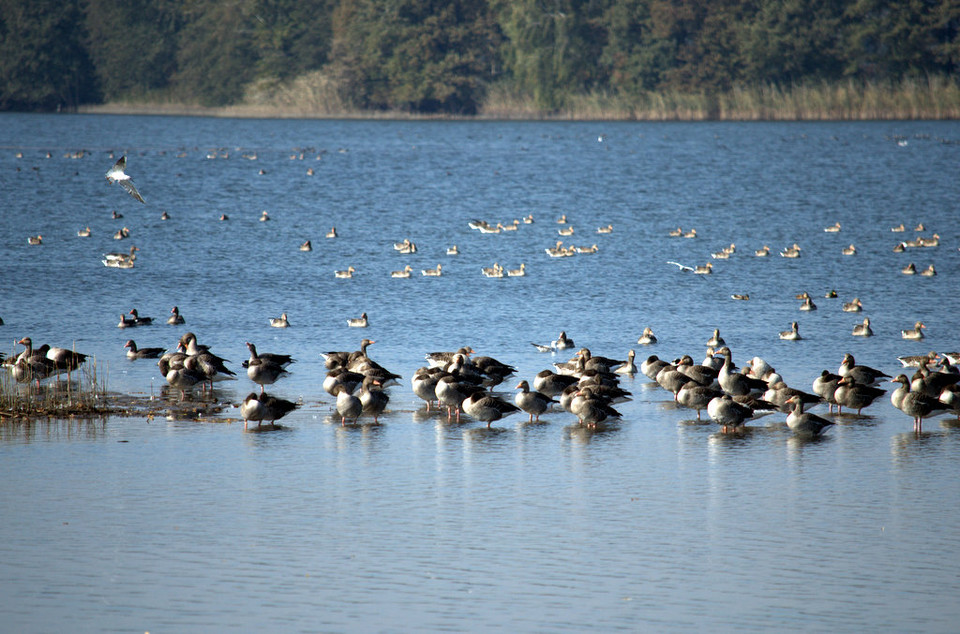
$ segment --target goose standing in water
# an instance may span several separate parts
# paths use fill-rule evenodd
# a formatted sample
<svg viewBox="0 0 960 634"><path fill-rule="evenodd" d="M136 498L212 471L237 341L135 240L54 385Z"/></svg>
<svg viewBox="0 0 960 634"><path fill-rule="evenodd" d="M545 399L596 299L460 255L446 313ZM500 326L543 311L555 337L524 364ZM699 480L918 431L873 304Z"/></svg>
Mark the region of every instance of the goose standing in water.
<svg viewBox="0 0 960 634"><path fill-rule="evenodd" d="M708 414L713 421L721 425L721 431L725 433L732 428L735 430L743 427L745 421L753 415L753 411L749 408L739 403L735 402L729 394L725 394L721 396L713 398L707 405L707 410Z"/></svg>
<svg viewBox="0 0 960 634"><path fill-rule="evenodd" d="M241 415L244 420L244 428L247 429L247 423L252 420L257 421L258 427L262 425L263 421L267 421L271 425L291 411L299 408L298 404L281 398L277 398L265 393L258 395L252 391L244 400L241 405Z"/></svg>
<svg viewBox="0 0 960 634"><path fill-rule="evenodd" d="M282 364L276 362L268 358L262 357L258 354L254 344L247 342L246 344L250 352L250 356L246 363L248 379L261 386L261 395L264 391L265 385L269 385L274 383L280 378L288 373Z"/></svg>
<svg viewBox="0 0 960 634"><path fill-rule="evenodd" d="M801 340L802 338L798 331L798 322L794 321L791 325L791 330L785 331L781 331L779 334L779 338L782 340Z"/></svg>
<svg viewBox="0 0 960 634"><path fill-rule="evenodd" d="M366 376L363 381L361 387L360 399L361 405L361 413L373 416L374 420L374 424L379 424L379 417L385 409L389 401L389 395L382 390L381 382L373 376Z"/></svg>
<svg viewBox="0 0 960 634"><path fill-rule="evenodd" d="M920 321L916 321L913 329L902 330L901 333L903 339L914 340L922 340L924 337L923 330L927 327Z"/></svg>
<svg viewBox="0 0 960 634"><path fill-rule="evenodd" d="M539 423L539 416L545 412L549 407L551 403L557 403L557 401L542 393L537 391L531 391L527 380L522 380L515 388L522 390L516 394L514 401L517 406L523 411L529 414L529 422L534 422L534 417Z"/></svg>
<svg viewBox="0 0 960 634"><path fill-rule="evenodd" d="M804 412L804 404L803 399L798 396L792 396L785 402L793 407L786 420L788 426L794 433L802 436L814 438L822 434L825 429L835 424L831 421L821 417L815 414Z"/></svg>
<svg viewBox="0 0 960 634"><path fill-rule="evenodd" d="M493 422L513 413L521 411L517 406L491 394L480 391L476 391L461 402L463 411L472 417L486 423L489 428Z"/></svg>
<svg viewBox="0 0 960 634"><path fill-rule="evenodd" d="M281 314L280 318L270 318L269 322L271 327L280 328L285 328L289 327L289 323L286 312Z"/></svg>
<svg viewBox="0 0 960 634"><path fill-rule="evenodd" d="M633 377L637 372L637 367L635 364L635 351L631 349L628 351L627 360L612 371L617 374L624 374Z"/></svg>
<svg viewBox="0 0 960 634"><path fill-rule="evenodd" d="M870 318L864 318L862 324L858 324L853 327L852 334L854 336L859 336L868 337L873 335L873 332L870 326Z"/></svg>
<svg viewBox="0 0 960 634"><path fill-rule="evenodd" d="M355 423L362 412L363 405L359 398L355 396L342 384L337 384L334 389L336 393L336 409L341 418L341 425L345 426L348 418Z"/></svg>
<svg viewBox="0 0 960 634"><path fill-rule="evenodd" d="M901 387L894 391L891 395L892 404L906 414L912 417L914 421L914 431L918 433L922 431L922 419L936 412L951 410L951 406L930 395L911 389L909 379L902 373L890 382L900 383Z"/></svg>

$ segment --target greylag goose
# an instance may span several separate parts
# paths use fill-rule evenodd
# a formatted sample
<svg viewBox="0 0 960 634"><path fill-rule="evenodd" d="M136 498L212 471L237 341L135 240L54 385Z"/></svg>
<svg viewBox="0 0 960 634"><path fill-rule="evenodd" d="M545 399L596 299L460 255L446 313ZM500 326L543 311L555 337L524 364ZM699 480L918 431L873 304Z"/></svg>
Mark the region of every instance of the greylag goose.
<svg viewBox="0 0 960 634"><path fill-rule="evenodd" d="M668 234L671 237L680 237L684 234L682 227L678 226L677 228L669 231Z"/></svg>
<svg viewBox="0 0 960 634"><path fill-rule="evenodd" d="M325 235L326 238L335 238L338 236L337 231L335 227L332 227Z"/></svg>
<svg viewBox="0 0 960 634"><path fill-rule="evenodd" d="M181 365L170 366L165 375L165 380L171 386L179 390L181 394L181 401L185 398L186 390L191 389L196 385L206 381L205 375L197 368L196 361L194 357L187 356Z"/></svg>
<svg viewBox="0 0 960 634"><path fill-rule="evenodd" d="M842 250L842 254L845 255L856 255L857 251L855 246L854 244L850 244L849 246L843 248Z"/></svg>
<svg viewBox="0 0 960 634"><path fill-rule="evenodd" d="M851 302L844 303L842 307L843 312L862 312L862 303L860 299L855 297Z"/></svg>
<svg viewBox="0 0 960 634"><path fill-rule="evenodd" d="M856 409L859 416L862 409L873 403L876 399L885 394L884 390L871 385L858 383L854 377L849 374L840 379L834 397L838 405L838 412L842 414L842 408Z"/></svg>
<svg viewBox="0 0 960 634"><path fill-rule="evenodd" d="M246 363L247 375L249 379L261 387L261 394L263 393L265 385L269 385L274 383L280 378L288 373L286 369L280 364L258 355L255 347L252 343L247 342L247 346L250 352L250 357Z"/></svg>
<svg viewBox="0 0 960 634"><path fill-rule="evenodd" d="M723 391L733 396L743 396L755 391L763 392L768 388L767 383L761 379L751 377L735 371L733 368L732 353L728 347L724 346L718 352L724 356L724 363L720 370L717 378Z"/></svg>
<svg viewBox="0 0 960 634"><path fill-rule="evenodd" d="M706 409L712 400L723 395L721 390L708 386L701 385L691 381L682 385L677 394L676 402L685 407L695 409L697 413L697 420L701 421L701 410Z"/></svg>
<svg viewBox="0 0 960 634"><path fill-rule="evenodd" d="M259 219L259 221L264 222L271 220L270 219L268 212L265 210L263 210L261 215Z"/></svg>
<svg viewBox="0 0 960 634"><path fill-rule="evenodd" d="M250 420L257 421L258 427L265 421L272 425L277 420L299 407L297 403L281 398L277 398L265 393L258 394L251 392L244 400L241 405L241 415L244 420L244 428Z"/></svg>
<svg viewBox="0 0 960 634"><path fill-rule="evenodd" d="M697 230L694 228L684 233L683 233L682 237L687 239L696 238L697 234Z"/></svg>
<svg viewBox="0 0 960 634"><path fill-rule="evenodd" d="M651 380L656 382L656 378L661 370L670 364L666 361L660 359L655 355L651 355L646 360L641 363L640 368L641 372Z"/></svg>
<svg viewBox="0 0 960 634"><path fill-rule="evenodd" d="M546 395L540 392L530 390L529 384L526 380L522 380L515 388L522 390L516 394L514 401L517 406L523 411L529 414L529 421L534 423L534 417L539 423L539 416L545 412L549 407L551 403L557 403L557 401Z"/></svg>
<svg viewBox="0 0 960 634"><path fill-rule="evenodd" d="M163 211L160 218L163 221L169 220L170 216L167 211Z"/></svg>
<svg viewBox="0 0 960 634"><path fill-rule="evenodd" d="M286 313L284 311L279 318L270 318L269 323L271 327L280 328L285 328L289 327L289 323L288 318Z"/></svg>
<svg viewBox="0 0 960 634"><path fill-rule="evenodd" d="M90 237L91 235L91 230L89 226L86 226L84 229L78 230L77 234L79 238L80 237Z"/></svg>
<svg viewBox="0 0 960 634"><path fill-rule="evenodd" d="M808 393L798 389L789 387L782 380L771 384L769 388L763 393L763 399L776 407L781 411L787 413L793 409L789 403L792 398L798 399L804 404L814 405L824 401L819 395Z"/></svg>
<svg viewBox="0 0 960 634"><path fill-rule="evenodd" d="M397 270L391 272L391 278L410 278L411 276L412 267L410 265L406 265L403 270Z"/></svg>
<svg viewBox="0 0 960 634"><path fill-rule="evenodd" d="M125 173L126 165L126 156L121 156L112 167L106 173L106 178L109 183L114 183L118 184L122 187L135 199L144 204L145 202L129 175Z"/></svg>
<svg viewBox="0 0 960 634"><path fill-rule="evenodd" d="M336 397L336 409L341 418L341 425L345 426L348 418L355 423L361 414L363 407L362 403L358 397L353 395L344 385L340 384L335 387Z"/></svg>
<svg viewBox="0 0 960 634"><path fill-rule="evenodd" d="M459 250L457 246L458 245L451 245L453 246L447 248L446 251L446 255L457 255L459 254Z"/></svg>
<svg viewBox="0 0 960 634"><path fill-rule="evenodd" d="M489 428L493 422L511 414L520 411L519 407L496 396L480 391L476 391L462 401L462 410L472 417L486 423Z"/></svg>
<svg viewBox="0 0 960 634"><path fill-rule="evenodd" d="M138 348L134 340L130 339L124 344L124 348L128 348L126 355L129 359L143 359L147 358L151 359L158 358L165 353L166 349L158 347Z"/></svg>
<svg viewBox="0 0 960 634"><path fill-rule="evenodd" d="M363 312L359 318L348 318L347 322L349 327L365 328L369 325L367 313Z"/></svg>
<svg viewBox="0 0 960 634"><path fill-rule="evenodd" d="M842 377L840 375L831 373L827 370L823 370L820 375L813 381L812 388L814 393L822 398L828 405L828 411L832 412L832 407L837 404L834 396L839 383Z"/></svg>
<svg viewBox="0 0 960 634"><path fill-rule="evenodd" d="M731 428L735 429L743 427L745 420L753 416L753 410L746 406L736 402L729 394L723 394L722 396L711 399L707 406L707 410L708 414L713 421L721 425L721 431L726 432Z"/></svg>
<svg viewBox="0 0 960 634"><path fill-rule="evenodd" d="M635 351L631 349L628 351L627 360L623 363L613 369L613 372L617 374L624 374L633 377L637 372L637 367L635 364Z"/></svg>
<svg viewBox="0 0 960 634"><path fill-rule="evenodd" d="M651 345L657 343L657 339L650 327L645 327L640 337L638 338L637 343L641 345Z"/></svg>
<svg viewBox="0 0 960 634"><path fill-rule="evenodd" d="M707 341L705 345L709 347L717 348L725 345L725 340L719 335L719 329L714 329L712 337Z"/></svg>
<svg viewBox="0 0 960 634"><path fill-rule="evenodd" d="M885 378L889 378L889 375L881 371L871 367L857 364L853 355L849 353L845 353L837 373L842 377L851 376L860 384L871 385L880 381Z"/></svg>
<svg viewBox="0 0 960 634"><path fill-rule="evenodd" d="M127 314L122 314L121 319L117 326L117 327L122 328L136 327L137 325L136 320L132 318L128 318Z"/></svg>
<svg viewBox="0 0 960 634"><path fill-rule="evenodd" d="M103 254L103 265L110 267L121 267L118 263L128 261L132 263L136 258L136 251L141 250L135 246L131 246L128 252L115 252Z"/></svg>
<svg viewBox="0 0 960 634"><path fill-rule="evenodd" d="M852 336L857 336L868 337L873 336L873 332L870 325L870 318L865 317L862 324L854 325L852 332Z"/></svg>
<svg viewBox="0 0 960 634"><path fill-rule="evenodd" d="M561 350L571 348L575 346L574 341L568 337L565 331L561 331L557 339L550 344L554 349Z"/></svg>
<svg viewBox="0 0 960 634"><path fill-rule="evenodd" d="M144 326L151 325L153 321L153 317L143 317L139 316L137 309L133 307L128 314L132 316L132 317L135 322L136 326Z"/></svg>
<svg viewBox="0 0 960 634"><path fill-rule="evenodd" d="M901 223L899 225L891 228L890 231L893 232L904 232L906 228L905 229L905 224Z"/></svg>
<svg viewBox="0 0 960 634"><path fill-rule="evenodd" d="M422 276L431 276L438 277L442 275L442 265L438 264L435 269L425 269L421 270Z"/></svg>
<svg viewBox="0 0 960 634"><path fill-rule="evenodd" d="M555 373L548 369L544 369L534 377L534 390L551 398L560 394L569 387L578 383L578 378L574 376Z"/></svg>
<svg viewBox="0 0 960 634"><path fill-rule="evenodd" d="M901 330L902 339L915 340L922 340L924 337L923 330L927 327L920 321L916 321L913 329Z"/></svg>
<svg viewBox="0 0 960 634"><path fill-rule="evenodd" d="M825 228L824 229L825 232L838 232L841 230L841 226L840 222L837 222L833 225L829 226Z"/></svg>
<svg viewBox="0 0 960 634"><path fill-rule="evenodd" d="M934 351L931 351L924 355L903 355L896 358L900 361L903 367L918 367L921 365L927 365L935 362L940 358L938 353Z"/></svg>
<svg viewBox="0 0 960 634"><path fill-rule="evenodd" d="M828 427L835 424L831 421L811 413L804 412L804 401L798 396L792 396L785 402L793 406L792 410L788 415L786 421L789 428L796 434L807 437L817 437Z"/></svg>
<svg viewBox="0 0 960 634"><path fill-rule="evenodd" d="M435 394L438 400L438 404L447 408L448 422L452 417L452 413L456 410L456 421L460 421L461 406L465 399L474 393L486 394L485 388L474 383L458 380L453 374L448 374L441 377L438 381L435 388Z"/></svg>
<svg viewBox="0 0 960 634"><path fill-rule="evenodd" d="M609 234L613 232L613 229L612 224L609 224L605 226L598 227L597 232L597 233L602 234Z"/></svg>
<svg viewBox="0 0 960 634"><path fill-rule="evenodd" d="M622 415L606 401L595 394L591 388L585 387L577 391L570 403L569 409L579 420L580 424L585 425L590 428L595 428L601 423L611 418L619 419Z"/></svg>
<svg viewBox="0 0 960 634"><path fill-rule="evenodd" d="M817 310L817 307L813 301L811 297L807 296L803 301L798 310L805 311L810 311Z"/></svg>
<svg viewBox="0 0 960 634"><path fill-rule="evenodd" d="M755 251L755 257L765 257L769 256L770 252L770 248L768 245L764 245L762 248Z"/></svg>
<svg viewBox="0 0 960 634"><path fill-rule="evenodd" d="M361 385L360 401L362 413L372 416L375 424L379 424L379 417L385 409L389 401L389 395L383 391L379 380L372 376L366 376Z"/></svg>
<svg viewBox="0 0 960 634"><path fill-rule="evenodd" d="M525 263L521 263L519 269L508 269L506 274L510 277L517 277L526 275L525 270Z"/></svg>
<svg viewBox="0 0 960 634"><path fill-rule="evenodd" d="M414 374L411 380L411 384L414 394L427 403L427 411L430 411L432 403L436 400L436 384L445 373L442 369L435 367L420 367Z"/></svg>
<svg viewBox="0 0 960 634"><path fill-rule="evenodd" d="M901 269L902 274L911 275L916 274L917 272L915 264L912 262L905 267Z"/></svg>
<svg viewBox="0 0 960 634"><path fill-rule="evenodd" d="M345 279L352 278L353 274L356 269L351 265L345 270L335 270L335 278Z"/></svg>
<svg viewBox="0 0 960 634"><path fill-rule="evenodd" d="M482 274L487 277L497 278L501 278L504 276L503 269L496 261L492 267L483 267L481 270Z"/></svg>
<svg viewBox="0 0 960 634"><path fill-rule="evenodd" d="M171 308L171 313L166 322L169 325L180 325L185 323L183 316L179 313L178 305Z"/></svg>
<svg viewBox="0 0 960 634"><path fill-rule="evenodd" d="M920 276L936 276L937 274L934 265L930 264L927 268L920 272Z"/></svg>
<svg viewBox="0 0 960 634"><path fill-rule="evenodd" d="M798 331L798 322L794 321L791 325L791 330L785 331L781 331L779 334L779 338L782 340L801 340L802 338Z"/></svg>
<svg viewBox="0 0 960 634"><path fill-rule="evenodd" d="M918 433L922 431L922 419L937 412L949 410L951 406L930 395L907 388L908 380L906 376L901 374L891 381L900 383L902 387L897 389L891 396L892 403L903 412L914 419L914 431Z"/></svg>
<svg viewBox="0 0 960 634"><path fill-rule="evenodd" d="M310 240L306 241L300 245L299 250L302 251L307 252L312 251L312 245Z"/></svg>

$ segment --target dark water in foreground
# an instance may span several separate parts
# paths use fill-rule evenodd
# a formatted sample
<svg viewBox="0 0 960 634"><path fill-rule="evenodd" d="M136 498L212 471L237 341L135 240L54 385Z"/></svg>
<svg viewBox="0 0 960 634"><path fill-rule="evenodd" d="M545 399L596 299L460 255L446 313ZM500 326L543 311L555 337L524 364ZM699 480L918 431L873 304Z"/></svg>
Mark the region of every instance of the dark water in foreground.
<svg viewBox="0 0 960 634"><path fill-rule="evenodd" d="M275 433L244 433L233 408L254 386L247 378L218 385L214 398L229 405L213 422L158 417L0 424L0 611L7 631L207 631L266 628L294 631L659 630L952 631L959 617L958 426L947 417L929 420L919 436L885 397L857 416L845 416L818 442L795 439L778 413L755 420L744 436L725 436L642 378L625 381L634 399L619 406L623 422L597 433L580 428L568 413L550 413L537 425L513 415L488 429L473 421L453 424L423 411L407 382L426 352L468 345L518 367L516 379L527 378L565 356L538 353L528 342L549 342L562 330L597 354L702 358L706 338L718 327L741 364L758 354L803 390L824 367L836 371L843 353L896 375L898 355L957 350L960 229L956 225L960 123L766 124L478 123L250 121L152 117L0 116L0 235L5 245L2 350L23 336L92 353L113 391L173 400L151 361L127 362L122 343L170 347L188 327L238 369L248 340L264 351L295 353L299 362L270 392L303 403ZM354 350L364 335L376 340L371 356L404 377L381 424L341 428L323 389L322 350ZM128 155L128 169L149 204L140 205L103 179L112 153ZM178 304L188 324L118 330L119 314L133 308L159 319ZM922 221L942 246L893 254L892 247ZM467 228L473 218L506 223L531 213L536 221L514 232L486 235ZM599 248L596 254L552 260L543 251L557 241ZM141 248L133 270L105 269L101 253ZM478 270L496 261L508 269L527 264L524 278L487 279ZM691 265L714 261L713 276L683 275L668 260ZM898 333L920 319L928 326L924 342L903 341ZM899 270L909 262L937 268L937 277L904 276ZM794 294L809 290L820 310L800 313ZM805 340L787 343L776 336L796 319ZM867 315L877 336L860 340L849 333ZM648 350L635 342L648 324L662 341ZM399 255L391 246L406 237L418 244L416 255ZM272 330L266 320L287 311L293 327ZM865 312L844 314L838 305L858 296ZM804 248L799 260L775 255L795 241ZM667 237L676 226L698 229L694 240ZM345 326L363 310L371 316L366 331ZM561 213L576 227L573 237L557 236ZM709 257L732 242L738 249L728 261ZM415 270L411 280L389 278L407 263ZM442 262L442 278L418 275ZM125 225L132 235L120 242L110 236ZM353 280L332 275L353 265ZM753 257L767 243L774 256ZM852 242L858 255L840 254Z"/></svg>

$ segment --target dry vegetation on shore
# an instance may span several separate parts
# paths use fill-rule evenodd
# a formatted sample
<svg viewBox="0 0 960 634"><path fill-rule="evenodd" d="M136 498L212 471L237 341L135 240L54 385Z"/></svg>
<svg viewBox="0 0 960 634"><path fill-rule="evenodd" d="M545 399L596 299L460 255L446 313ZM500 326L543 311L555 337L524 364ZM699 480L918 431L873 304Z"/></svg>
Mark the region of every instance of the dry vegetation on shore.
<svg viewBox="0 0 960 634"><path fill-rule="evenodd" d="M647 93L638 99L599 93L591 93L570 98L566 107L555 112L545 112L537 107L533 98L496 85L490 88L478 114L464 119L519 120L726 121L786 121L960 119L960 85L950 77L931 76L923 79L909 79L898 82L875 82L807 83L787 87L772 85L737 88L725 93L711 95L704 93ZM287 83L259 82L249 88L241 104L216 108L164 100L113 103L80 107L80 112L89 113L182 115L250 118L400 118L405 119L458 118L447 115L431 115L394 111L370 111L351 108L341 97L331 81L319 73L312 73Z"/></svg>

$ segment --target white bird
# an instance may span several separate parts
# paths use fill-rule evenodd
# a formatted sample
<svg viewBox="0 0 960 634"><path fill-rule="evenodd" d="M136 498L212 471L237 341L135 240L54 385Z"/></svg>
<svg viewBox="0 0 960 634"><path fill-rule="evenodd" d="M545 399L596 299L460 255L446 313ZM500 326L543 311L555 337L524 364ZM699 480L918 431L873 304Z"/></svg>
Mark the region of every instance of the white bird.
<svg viewBox="0 0 960 634"><path fill-rule="evenodd" d="M141 203L146 203L134 184L130 176L125 173L126 163L126 156L121 156L110 170L106 171L106 179L111 183L117 183L127 191L130 195Z"/></svg>

